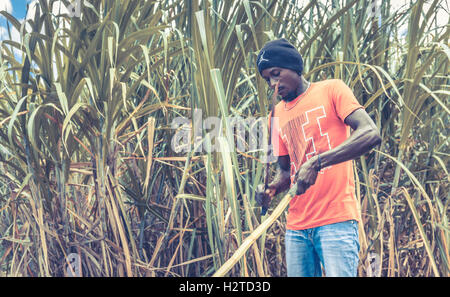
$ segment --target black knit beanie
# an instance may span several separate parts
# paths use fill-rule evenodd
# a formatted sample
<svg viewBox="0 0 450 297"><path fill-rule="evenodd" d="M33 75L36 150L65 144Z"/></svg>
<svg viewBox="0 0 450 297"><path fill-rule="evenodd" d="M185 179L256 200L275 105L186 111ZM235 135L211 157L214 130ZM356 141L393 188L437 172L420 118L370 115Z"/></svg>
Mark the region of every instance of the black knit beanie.
<svg viewBox="0 0 450 297"><path fill-rule="evenodd" d="M265 44L261 50L258 55L257 62L258 69L260 74L261 74L263 70L272 67L279 67L283 68L290 69L301 75L303 71L303 62L302 58L300 54L293 45L289 43L286 39L282 38L277 40L271 41Z"/></svg>

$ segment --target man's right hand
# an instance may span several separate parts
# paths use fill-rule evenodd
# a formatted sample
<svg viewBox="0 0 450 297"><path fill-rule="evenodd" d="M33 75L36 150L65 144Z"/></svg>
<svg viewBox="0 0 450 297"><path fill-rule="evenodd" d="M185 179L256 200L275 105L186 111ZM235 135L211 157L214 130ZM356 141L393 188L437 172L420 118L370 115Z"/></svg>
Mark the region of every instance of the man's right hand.
<svg viewBox="0 0 450 297"><path fill-rule="evenodd" d="M259 184L256 189L256 192L255 199L258 204L264 208L267 209L270 203L271 199L275 196L277 188L270 185L266 187L265 188L265 184Z"/></svg>
<svg viewBox="0 0 450 297"><path fill-rule="evenodd" d="M268 208L271 200L274 196L285 191L285 190L289 189L291 181L290 176L290 159L288 154L284 156L279 156L277 162L278 166L275 177L271 183L267 186L264 184L259 184L256 188L256 192L255 199L258 204L262 207L262 215L264 215Z"/></svg>

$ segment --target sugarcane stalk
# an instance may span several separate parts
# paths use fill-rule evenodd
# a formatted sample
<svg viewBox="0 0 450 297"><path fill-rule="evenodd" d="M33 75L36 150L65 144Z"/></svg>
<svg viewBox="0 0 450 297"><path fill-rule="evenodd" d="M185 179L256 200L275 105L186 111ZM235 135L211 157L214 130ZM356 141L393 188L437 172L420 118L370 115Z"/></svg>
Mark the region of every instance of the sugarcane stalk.
<svg viewBox="0 0 450 297"><path fill-rule="evenodd" d="M213 277L220 277L225 275L239 260L246 252L265 231L278 219L289 204L290 200L295 196L296 192L296 187L292 187L290 191L284 197L277 206L274 210L271 215L266 218L242 243L232 256L214 273ZM272 96L272 108L271 116L270 120L271 120L269 131L268 140L268 144L270 148L273 125L273 121L275 110L276 98L278 94L278 90L279 82L277 82L275 86L274 92ZM269 181L269 162L267 162L265 173L265 188L267 189ZM267 209L263 204L262 208L261 215L265 215Z"/></svg>
<svg viewBox="0 0 450 297"><path fill-rule="evenodd" d="M278 92L279 82L277 82L275 86L275 89L273 94L272 95L272 104L271 109L270 124L268 136L268 148L270 148L271 144L272 135L273 123L273 118L275 117L275 113L276 97L278 96ZM267 154L267 161L265 171L265 179L264 183L265 185L264 189L266 190L268 188L269 180L269 172L270 162L268 161L269 157ZM268 205L264 205L264 203L263 203L261 211L261 215L263 216L267 213Z"/></svg>
<svg viewBox="0 0 450 297"><path fill-rule="evenodd" d="M297 187L293 186L289 191L283 198L270 215L245 239L239 247L229 259L214 273L213 277L222 277L233 267L252 245L281 215L289 204L292 198L296 195L296 191Z"/></svg>

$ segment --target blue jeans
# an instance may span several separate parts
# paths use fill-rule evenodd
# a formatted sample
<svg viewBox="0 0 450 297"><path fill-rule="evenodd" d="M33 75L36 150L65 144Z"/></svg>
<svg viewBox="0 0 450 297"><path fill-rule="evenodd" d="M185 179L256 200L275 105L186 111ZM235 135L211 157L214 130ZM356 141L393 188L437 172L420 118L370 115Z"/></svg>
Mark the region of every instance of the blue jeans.
<svg viewBox="0 0 450 297"><path fill-rule="evenodd" d="M351 220L303 230L287 230L285 238L286 253L287 271L288 276L303 277L317 277L322 275L322 264L325 276L352 277L356 277L357 273L359 246L358 224L357 221Z"/></svg>

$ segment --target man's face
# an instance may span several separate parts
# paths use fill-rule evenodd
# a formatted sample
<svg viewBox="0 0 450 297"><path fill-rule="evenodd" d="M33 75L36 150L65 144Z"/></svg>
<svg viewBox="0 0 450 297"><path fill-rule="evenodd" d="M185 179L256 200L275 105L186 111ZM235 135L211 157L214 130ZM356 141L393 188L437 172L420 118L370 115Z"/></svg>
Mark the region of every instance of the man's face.
<svg viewBox="0 0 450 297"><path fill-rule="evenodd" d="M299 87L300 89L301 77L297 73L289 69L277 67L273 67L262 70L262 76L268 84L270 88L274 88L277 82L279 82L278 93L282 98L282 100L289 102L297 98Z"/></svg>

